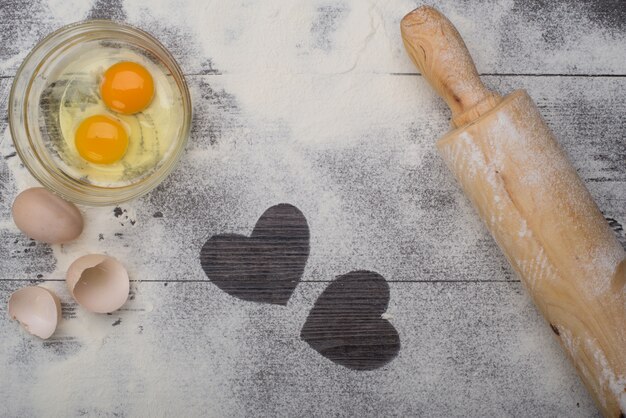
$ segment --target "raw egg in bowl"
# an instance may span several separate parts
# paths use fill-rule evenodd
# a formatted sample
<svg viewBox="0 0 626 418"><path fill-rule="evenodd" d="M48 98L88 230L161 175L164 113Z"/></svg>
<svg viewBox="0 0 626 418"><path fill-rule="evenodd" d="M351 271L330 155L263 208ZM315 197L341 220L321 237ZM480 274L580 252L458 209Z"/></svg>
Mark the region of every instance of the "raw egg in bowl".
<svg viewBox="0 0 626 418"><path fill-rule="evenodd" d="M9 100L9 123L16 151L28 169L40 183L68 200L87 205L111 205L137 197L156 187L174 168L181 156L188 138L192 111L189 92L181 70L164 46L147 33L128 25L102 20L92 20L63 27L40 42L27 57L18 71L13 83Z"/></svg>

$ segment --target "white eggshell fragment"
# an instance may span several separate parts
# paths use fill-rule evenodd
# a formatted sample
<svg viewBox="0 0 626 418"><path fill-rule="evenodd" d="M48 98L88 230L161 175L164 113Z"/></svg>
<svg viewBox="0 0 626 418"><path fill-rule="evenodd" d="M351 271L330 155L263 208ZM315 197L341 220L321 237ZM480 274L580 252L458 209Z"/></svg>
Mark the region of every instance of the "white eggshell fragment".
<svg viewBox="0 0 626 418"><path fill-rule="evenodd" d="M70 293L81 306L89 311L97 313L109 313L118 309L126 302L129 292L129 279L127 271L122 264L112 257L100 254L91 254L79 258L72 263L67 271L66 282Z"/></svg>
<svg viewBox="0 0 626 418"><path fill-rule="evenodd" d="M52 244L59 244L71 241L78 237L83 229L83 218L77 207L43 188L38 187L28 189L20 193L14 201L12 208L12 215L15 223L20 230L29 237L42 242Z"/></svg>
<svg viewBox="0 0 626 418"><path fill-rule="evenodd" d="M61 317L61 307L58 298L49 290L39 286L30 286L18 290L11 295L8 304L8 312L11 318L17 320L30 333L43 339L49 338L54 332Z"/></svg>

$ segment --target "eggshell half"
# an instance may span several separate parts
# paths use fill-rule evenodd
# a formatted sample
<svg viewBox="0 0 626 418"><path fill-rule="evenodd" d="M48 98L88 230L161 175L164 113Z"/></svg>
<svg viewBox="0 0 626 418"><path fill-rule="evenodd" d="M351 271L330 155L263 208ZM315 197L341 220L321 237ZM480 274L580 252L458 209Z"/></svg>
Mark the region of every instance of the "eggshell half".
<svg viewBox="0 0 626 418"><path fill-rule="evenodd" d="M72 263L67 271L66 282L70 293L79 304L89 311L97 313L109 313L118 309L126 302L129 292L129 279L127 271L122 264L112 257L100 254L91 254L79 258Z"/></svg>
<svg viewBox="0 0 626 418"><path fill-rule="evenodd" d="M29 286L18 290L11 295L8 304L8 312L11 318L16 320L30 333L43 339L49 338L54 332L61 317L61 307L58 298L49 290L39 286Z"/></svg>
<svg viewBox="0 0 626 418"><path fill-rule="evenodd" d="M18 228L29 237L39 241L51 244L60 244L75 240L81 233L84 225L82 216L77 207L43 188L37 187L28 189L19 194L14 201L12 208L13 219Z"/></svg>

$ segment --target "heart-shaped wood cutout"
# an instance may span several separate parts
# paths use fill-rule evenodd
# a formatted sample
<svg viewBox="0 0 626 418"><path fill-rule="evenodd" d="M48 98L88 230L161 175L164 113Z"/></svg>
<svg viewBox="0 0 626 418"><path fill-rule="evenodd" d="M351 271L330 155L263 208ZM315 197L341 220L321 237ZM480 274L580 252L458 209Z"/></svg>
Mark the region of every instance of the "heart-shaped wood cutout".
<svg viewBox="0 0 626 418"><path fill-rule="evenodd" d="M381 317L388 307L389 297L389 287L385 279L377 273L368 271L354 271L339 277L326 288L316 301L301 331L301 338L322 355L332 361L354 370L374 370L391 361L400 350L400 341L398 333L391 323Z"/></svg>
<svg viewBox="0 0 626 418"><path fill-rule="evenodd" d="M281 204L271 207L264 212L257 222L250 237L236 234L225 234L212 236L202 247L200 258L201 265L208 278L220 288L229 294L244 300L282 305L286 305L302 276L309 253L309 230L306 218L298 208L288 204Z"/></svg>

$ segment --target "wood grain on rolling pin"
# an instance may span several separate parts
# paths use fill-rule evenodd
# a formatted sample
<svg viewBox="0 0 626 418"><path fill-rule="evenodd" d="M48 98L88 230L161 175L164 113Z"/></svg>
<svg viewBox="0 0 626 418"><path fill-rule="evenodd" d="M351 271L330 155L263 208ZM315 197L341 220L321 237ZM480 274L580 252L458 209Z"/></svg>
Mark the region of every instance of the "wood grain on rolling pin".
<svg viewBox="0 0 626 418"><path fill-rule="evenodd" d="M444 137L437 145L441 153L510 262L529 289L535 302L548 321L604 411L626 409L626 308L623 286L623 272L618 274L616 267L625 256L624 251L540 116L530 98L523 92L516 92L506 98L498 108L470 126Z"/></svg>
<svg viewBox="0 0 626 418"><path fill-rule="evenodd" d="M483 86L463 41L451 22L436 10L425 5L404 16L401 26L403 40L410 57L428 81L451 108L453 126L459 127L438 142L438 149L514 269L529 289L536 304L550 324L606 417L622 416L626 408L626 300L624 289L624 262L626 254L593 199L542 118L536 106L525 91L517 91L501 99Z"/></svg>

